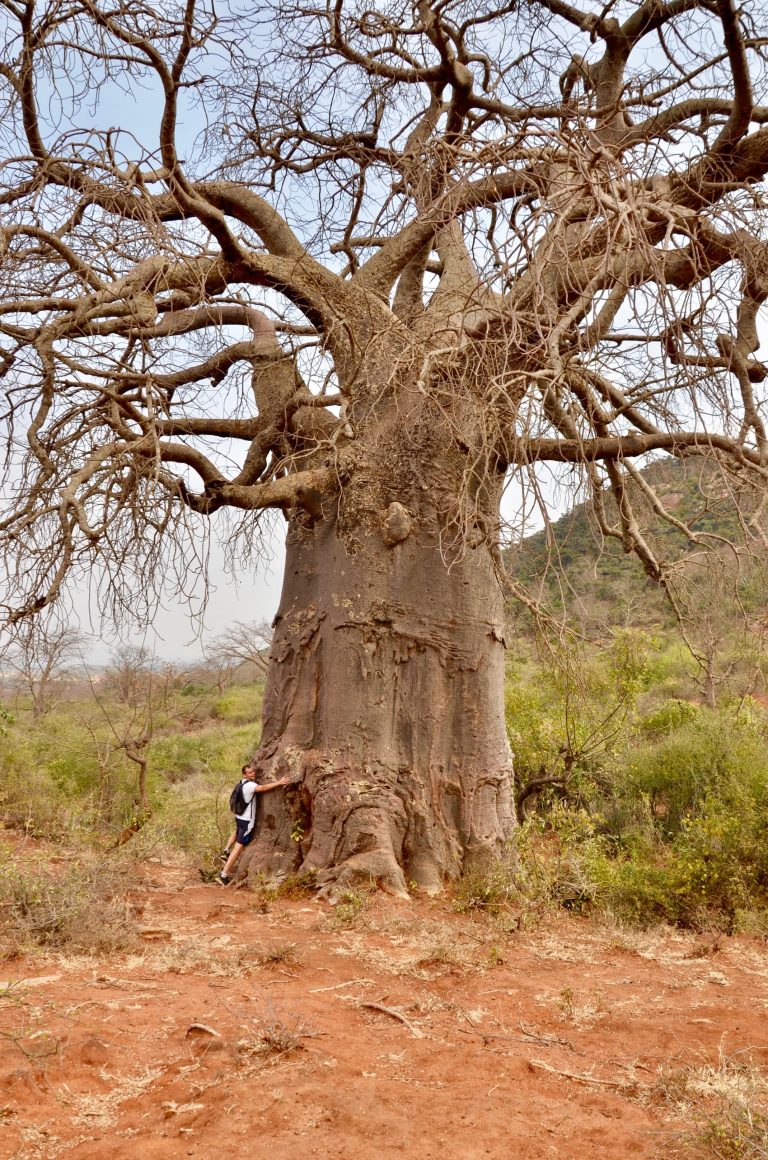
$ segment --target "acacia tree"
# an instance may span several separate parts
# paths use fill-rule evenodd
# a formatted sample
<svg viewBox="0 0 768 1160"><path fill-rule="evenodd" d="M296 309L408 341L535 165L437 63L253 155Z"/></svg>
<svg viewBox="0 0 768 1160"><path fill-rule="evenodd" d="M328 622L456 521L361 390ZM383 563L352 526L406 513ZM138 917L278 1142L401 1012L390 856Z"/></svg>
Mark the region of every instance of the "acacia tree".
<svg viewBox="0 0 768 1160"><path fill-rule="evenodd" d="M262 868L315 868L327 879L362 872L401 892L407 879L434 890L477 851L498 850L515 823L502 694L504 631L499 510L505 480L540 485L542 465L553 463L590 489L603 532L638 554L650 578L672 592L675 574L655 555L636 518L630 481L670 521L637 469L651 453L711 455L726 479L764 491L768 467L757 319L768 294L764 175L768 169L765 45L758 0L649 0L580 7L562 0L320 0L214 8L209 0L153 8L137 0L4 0L2 361L9 431L11 512L1 525L13 580L4 605L12 621L60 598L69 575L87 569L113 610L150 615L153 576L182 585L202 559L203 525L223 527L239 551L257 550L260 515L278 509L287 519L287 566L273 641L258 762L265 776L293 771L300 789L269 797L254 857ZM602 500L612 490L618 516Z"/></svg>
<svg viewBox="0 0 768 1160"><path fill-rule="evenodd" d="M157 665L149 651L142 646L122 645L114 653L99 682L89 676L91 696L114 738L107 748L103 747L93 722L86 721L100 769L100 799L107 784L107 770L110 750L114 753L122 752L136 768L137 779L132 818L118 839L117 845L122 845L145 824L151 812L148 782L151 756L150 748L153 740L178 713L176 693L186 680L183 671L170 664Z"/></svg>
<svg viewBox="0 0 768 1160"><path fill-rule="evenodd" d="M0 664L14 672L14 683L30 697L33 718L42 718L54 706L56 696L60 695L62 682L72 674L72 670L81 659L86 640L77 629L50 618L24 619L9 636Z"/></svg>
<svg viewBox="0 0 768 1160"><path fill-rule="evenodd" d="M247 670L249 676L262 678L266 674L272 631L267 623L256 621L244 622L235 620L227 630L217 636L205 650L205 659L216 671L216 683L221 692L239 670Z"/></svg>

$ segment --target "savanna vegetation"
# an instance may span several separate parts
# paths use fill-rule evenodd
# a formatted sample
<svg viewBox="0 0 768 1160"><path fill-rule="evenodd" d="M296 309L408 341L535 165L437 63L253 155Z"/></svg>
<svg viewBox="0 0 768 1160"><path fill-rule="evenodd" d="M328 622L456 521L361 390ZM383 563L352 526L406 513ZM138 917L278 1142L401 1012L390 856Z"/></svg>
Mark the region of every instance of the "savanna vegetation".
<svg viewBox="0 0 768 1160"><path fill-rule="evenodd" d="M722 615L714 658L716 697L702 655L690 650L665 606L644 599L636 574L619 557L589 558L586 512L577 508L554 526L553 541L579 538L578 565L561 573L560 592L568 591L567 622L583 630L547 634L526 609L510 609L516 643L508 652L505 698L507 732L515 756L517 828L504 858L483 860L469 868L454 891L457 909L486 912L515 926L559 907L633 924L673 923L687 927L768 934L768 713L765 695L768 659L762 646L760 588L745 579L744 602ZM96 888L104 916L131 866L154 855L183 860L194 878L211 879L218 868L217 855L229 827L228 792L239 767L258 747L262 704L264 629L251 626L262 651L234 660L226 646L234 629L194 672L159 665L137 649L121 649L97 675L70 668L50 675L42 702L31 672L6 671L0 739L0 804L9 842L42 837L80 854L70 889L58 870L58 901L50 916L50 871L6 871L0 883L12 944L20 936L55 942L82 928L83 895ZM596 575L591 599L613 609L613 626L590 636L589 590L579 584L590 566ZM361 898L347 889L338 914L355 913ZM106 918L88 945L109 945L110 925ZM82 869L100 859L113 868L106 873ZM298 823L291 839L300 845L307 837ZM525 547L530 555L541 548L536 539ZM247 624L235 629L246 640Z"/></svg>
<svg viewBox="0 0 768 1160"><path fill-rule="evenodd" d="M188 682L183 673L173 674L148 719L147 705L125 704L103 680L89 682L72 681L66 696L39 721L30 720L30 710L24 698L5 698L14 705L5 711L0 748L5 775L1 792L3 813L7 826L67 844L101 848L126 844L128 833L137 855L144 856L158 845L203 857L209 844L217 845L230 820L227 796L241 764L257 741L262 689L258 684L231 685L220 692L215 686ZM140 767L130 758L132 732L138 728L146 740L145 802L142 806L139 785ZM143 695L153 696L148 672Z"/></svg>
<svg viewBox="0 0 768 1160"><path fill-rule="evenodd" d="M765 693L768 664L762 644L763 590L750 579L757 563L745 559L739 599L720 608L714 662L716 700L711 704L706 658L688 647L708 617L686 624L687 643L668 607L650 597L625 559L589 547L589 511L577 508L551 528L552 543L581 538L577 562L546 581L538 608L512 607L505 689L506 728L515 758L517 827L503 858L473 862L453 889L452 906L466 920L474 970L504 969L515 932L567 914L604 923L620 951L636 938L656 937L626 929L669 924L705 934L702 955L720 946L720 931L768 938L768 712ZM234 625L193 672L157 663L139 649L121 648L106 669L87 674L59 651L57 664L35 669L35 649L4 669L1 723L0 954L6 960L34 952L136 957L146 952L139 876L151 859L182 868L190 883L212 880L230 820L226 802L236 769L258 747L267 633L261 626ZM688 1125L681 1142L694 1155L743 1160L765 1154L764 1071L737 1052L714 1063L663 1062L648 1091ZM377 891L362 881L336 890L333 908L320 919L336 938L359 939L372 923ZM311 875L278 882L252 878L253 913L261 914L317 887ZM260 1062L296 1049L298 1025L265 1017L257 1041ZM444 937L418 952L418 970L464 970L460 954ZM256 951L260 966L295 964L296 942L284 942ZM562 987L556 999L565 1024L578 1018L577 982ZM173 970L199 970L207 953L185 944L173 960ZM546 536L524 545L529 554L542 549ZM297 823L291 840L307 840ZM696 502L683 487L680 503Z"/></svg>
<svg viewBox="0 0 768 1160"><path fill-rule="evenodd" d="M768 293L765 200L768 169L768 79L764 4L701 0L598 5L539 0L235 3L106 4L8 0L4 7L0 200L8 217L0 263L0 375L6 451L0 545L6 580L0 618L11 634L35 616L67 617L74 586L89 584L95 607L139 632L163 600L196 597L212 536L238 561L258 562L271 527L285 519L287 556L257 762L261 773L302 784L252 846L253 869L315 872L344 887L369 874L402 896L412 881L430 892L455 881L469 861L500 855L515 830L511 756L504 728L504 522L520 533L535 505L552 518L551 485L588 496L601 537L638 556L649 582L684 607L677 567L643 530L647 508L697 549L729 550L715 529L665 500L641 470L662 453L684 462L703 457L740 512L739 543L765 551L761 506L767 481L763 328ZM140 772L139 808L149 804L149 742L133 737L124 752ZM712 672L705 699L716 711L720 673Z"/></svg>

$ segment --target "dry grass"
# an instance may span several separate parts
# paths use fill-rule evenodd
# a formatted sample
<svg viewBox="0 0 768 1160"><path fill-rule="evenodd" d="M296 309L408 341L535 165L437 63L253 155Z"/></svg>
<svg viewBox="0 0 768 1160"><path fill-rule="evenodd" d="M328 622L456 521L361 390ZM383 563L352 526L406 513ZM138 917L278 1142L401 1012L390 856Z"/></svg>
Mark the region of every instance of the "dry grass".
<svg viewBox="0 0 768 1160"><path fill-rule="evenodd" d="M697 1067L680 1064L671 1064L662 1069L651 1091L652 1098L674 1107L682 1117L695 1125L695 1129L684 1136L683 1142L699 1160L768 1160L768 1077L764 1069L754 1064L748 1051L726 1055L722 1050L717 1062Z"/></svg>
<svg viewBox="0 0 768 1160"><path fill-rule="evenodd" d="M106 1129L115 1122L116 1113L122 1103L129 1099L136 1098L151 1088L153 1084L162 1074L162 1069L145 1068L131 1075L118 1076L102 1073L103 1078L108 1079L111 1084L110 1090L104 1093L64 1094L63 1098L64 1102L70 1102L74 1110L73 1123L94 1128Z"/></svg>
<svg viewBox="0 0 768 1160"><path fill-rule="evenodd" d="M298 964L297 943L284 943L262 948L257 948L252 951L248 952L247 956L243 956L245 962L261 966L274 967L287 965L294 966Z"/></svg>
<svg viewBox="0 0 768 1160"><path fill-rule="evenodd" d="M747 1052L727 1056L722 1053L717 1065L697 1069L689 1079L687 1091L695 1100L699 1128L695 1138L695 1145L704 1149L703 1155L722 1160L761 1160L768 1157L768 1078L765 1071L751 1063Z"/></svg>
<svg viewBox="0 0 768 1160"><path fill-rule="evenodd" d="M378 971L395 976L408 976L427 981L445 972L483 971L491 965L484 941L462 937L454 925L446 922L425 920L416 925L397 919L388 923L380 923L371 918L365 931L345 930L340 934L332 953L344 957L352 957ZM384 936L388 945L381 945L371 938L371 933Z"/></svg>
<svg viewBox="0 0 768 1160"><path fill-rule="evenodd" d="M0 878L0 956L11 958L38 948L53 948L70 952L106 955L133 950L139 945L139 936L128 893L126 869L121 864L103 867L94 861L82 859L68 864L64 867L18 861L5 868Z"/></svg>
<svg viewBox="0 0 768 1160"><path fill-rule="evenodd" d="M269 1057L283 1057L303 1049L302 1039L314 1037L316 1033L298 1017L284 1016L272 1008L268 1008L264 1015L254 1021L255 1027L254 1036L241 1039L238 1044L238 1050L244 1055L259 1055Z"/></svg>
<svg viewBox="0 0 768 1160"><path fill-rule="evenodd" d="M30 1000L28 990L23 984L15 982L0 983L0 1015L4 1024L0 1032L0 1041L11 1045L36 1068L44 1068L47 1061L58 1053L61 1045L60 1037L52 1034L48 1026L39 1026L44 1017L43 1008Z"/></svg>

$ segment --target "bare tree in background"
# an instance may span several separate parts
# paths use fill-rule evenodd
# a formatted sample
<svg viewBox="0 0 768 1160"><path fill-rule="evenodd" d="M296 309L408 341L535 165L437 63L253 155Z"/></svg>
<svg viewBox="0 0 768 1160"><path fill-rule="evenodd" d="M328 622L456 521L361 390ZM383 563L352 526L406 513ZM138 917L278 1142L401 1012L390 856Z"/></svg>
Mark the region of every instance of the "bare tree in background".
<svg viewBox="0 0 768 1160"><path fill-rule="evenodd" d="M561 0L406 0L211 5L205 0L155 9L138 2L4 0L1 367L5 388L10 508L0 526L11 583L2 603L11 622L59 599L68 580L87 570L110 611L151 618L158 580L181 591L204 568L206 523L229 538L233 556L257 553L264 512L287 517L287 564L271 657L258 762L263 776L293 772L301 790L270 798L253 857L263 869L316 869L328 881L362 873L401 893L408 879L435 890L474 854L501 849L514 823L511 758L503 724L504 613L499 551L501 490L509 482L546 502L545 465L556 465L566 483L590 489L603 532L637 554L650 577L674 596L675 574L652 549L635 515L631 480L662 519L674 521L637 471L651 453L708 455L745 505L744 537L759 544L766 496L765 366L759 359L758 317L768 297L766 39L764 6L754 0L660 0L580 6ZM292 817L300 809L305 839L291 842ZM602 503L610 489L618 515Z"/></svg>
<svg viewBox="0 0 768 1160"><path fill-rule="evenodd" d="M128 706L134 706L144 698L145 691L152 681L155 664L151 652L144 646L122 644L112 652L108 665L104 669L102 678L106 689L118 703Z"/></svg>
<svg viewBox="0 0 768 1160"><path fill-rule="evenodd" d="M122 844L141 828L151 813L148 785L150 765L150 747L153 739L177 715L176 694L186 681L185 673L172 664L156 664L150 653L142 647L123 645L113 653L109 666L105 669L103 682L90 681L92 695L113 736L112 752L123 752L136 768L137 779L133 818L118 840L118 845ZM104 759L97 751L100 767L104 768ZM91 731L95 743L96 731Z"/></svg>
<svg viewBox="0 0 768 1160"><path fill-rule="evenodd" d="M267 673L269 652L272 636L272 631L269 625L263 622L247 622L235 621L226 631L215 638L205 649L205 660L216 670L218 686L220 690L230 683L237 672L243 670L252 679L263 677Z"/></svg>
<svg viewBox="0 0 768 1160"><path fill-rule="evenodd" d="M0 659L2 668L13 673L13 684L30 699L33 717L39 719L52 709L62 694L63 684L72 673L78 661L82 662L84 639L80 631L48 618L25 619L17 625Z"/></svg>

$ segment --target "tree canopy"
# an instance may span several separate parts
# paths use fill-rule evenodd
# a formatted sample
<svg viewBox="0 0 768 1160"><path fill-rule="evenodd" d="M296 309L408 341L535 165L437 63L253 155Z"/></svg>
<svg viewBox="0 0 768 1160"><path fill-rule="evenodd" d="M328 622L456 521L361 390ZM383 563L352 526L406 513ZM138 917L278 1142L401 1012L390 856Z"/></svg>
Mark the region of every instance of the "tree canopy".
<svg viewBox="0 0 768 1160"><path fill-rule="evenodd" d="M768 169L767 32L763 7L752 0L651 0L580 7L561 0L269 3L169 3L158 10L138 0L3 0L0 337L9 504L0 528L10 582L3 608L10 621L57 600L69 571L99 569L112 608L140 613L156 572L182 588L200 544L201 517L234 511L227 528L252 541L264 510L316 512L371 468L371 419L382 396L420 392L449 423L464 459L463 482L447 489L445 527L458 545L488 531L477 515L478 481L498 472L516 473L536 489L538 463L567 464L593 489L603 530L639 554L648 573L664 584L664 571L636 520L628 484L649 492L632 461L654 452L711 454L724 470L765 489L768 467L759 320L768 294L765 173ZM617 497L617 516L599 507L606 486ZM656 513L675 523L676 516L650 495ZM759 535L761 513L752 506L751 534Z"/></svg>

